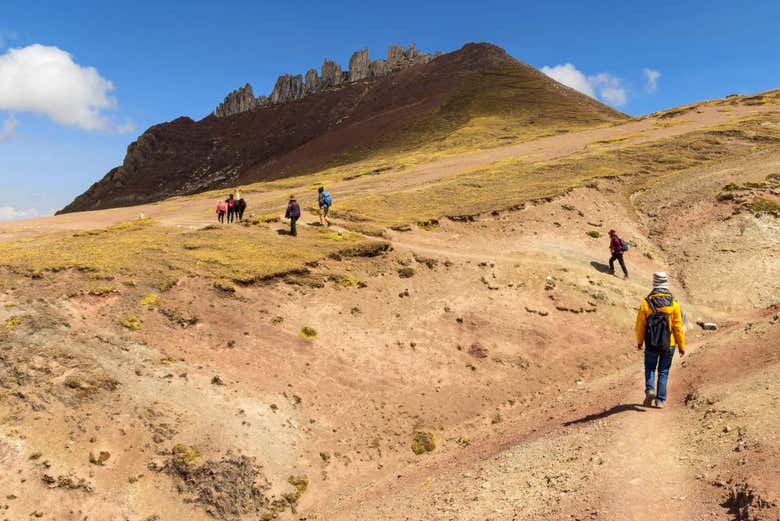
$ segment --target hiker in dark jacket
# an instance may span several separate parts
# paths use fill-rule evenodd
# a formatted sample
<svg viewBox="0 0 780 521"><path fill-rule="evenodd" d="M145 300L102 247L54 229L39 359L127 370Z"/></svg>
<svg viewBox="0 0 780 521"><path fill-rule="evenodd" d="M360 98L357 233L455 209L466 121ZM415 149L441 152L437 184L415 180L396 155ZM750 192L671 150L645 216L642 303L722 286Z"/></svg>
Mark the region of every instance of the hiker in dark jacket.
<svg viewBox="0 0 780 521"><path fill-rule="evenodd" d="M655 272L653 276L653 289L642 302L637 313L636 328L637 349L645 348L645 395L644 406L652 406L654 399L656 408L663 408L667 398L667 379L676 347L682 357L686 354L682 312L679 304L670 292L668 278L666 272Z"/></svg>
<svg viewBox="0 0 780 521"><path fill-rule="evenodd" d="M233 223L236 213L236 209L235 207L236 201L233 194L230 194L228 198L225 201L227 208L227 223Z"/></svg>
<svg viewBox="0 0 780 521"><path fill-rule="evenodd" d="M628 278L628 273L623 258L623 254L625 250L623 242L619 237L614 229L609 230L610 244L609 248L612 255L611 256L609 262L609 274L615 274L614 265L616 259L618 261L623 271L625 278Z"/></svg>
<svg viewBox="0 0 780 521"><path fill-rule="evenodd" d="M291 195L285 215L285 219L286 218L290 219L290 234L293 236L297 236L297 232L296 223L301 216L301 212L300 207L294 195Z"/></svg>

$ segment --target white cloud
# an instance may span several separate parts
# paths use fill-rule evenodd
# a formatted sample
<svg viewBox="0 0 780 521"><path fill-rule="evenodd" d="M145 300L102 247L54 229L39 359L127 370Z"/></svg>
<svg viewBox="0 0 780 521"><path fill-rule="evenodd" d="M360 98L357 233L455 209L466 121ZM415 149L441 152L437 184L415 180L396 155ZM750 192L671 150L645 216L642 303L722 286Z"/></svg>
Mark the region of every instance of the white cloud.
<svg viewBox="0 0 780 521"><path fill-rule="evenodd" d="M7 220L12 220L19 219L36 217L41 214L35 209L20 210L13 207L7 206L0 206L0 221Z"/></svg>
<svg viewBox="0 0 780 521"><path fill-rule="evenodd" d="M14 131L18 124L18 121L13 114L5 119L0 127L0 143L1 143L7 140L12 136Z"/></svg>
<svg viewBox="0 0 780 521"><path fill-rule="evenodd" d="M604 87L600 89L600 96L603 101L610 105L617 106L622 106L626 104L627 99L627 95L625 89L618 87Z"/></svg>
<svg viewBox="0 0 780 521"><path fill-rule="evenodd" d="M643 73L646 79L646 90L651 93L656 91L657 87L658 80L661 76L660 71L655 70L647 68L643 68Z"/></svg>
<svg viewBox="0 0 780 521"><path fill-rule="evenodd" d="M596 97L595 91L592 84L588 78L574 66L569 63L557 65L553 67L543 66L541 71L545 74L557 81L582 93L594 98Z"/></svg>
<svg viewBox="0 0 780 521"><path fill-rule="evenodd" d="M27 47L10 49L0 56L0 110L10 110L37 113L48 117L59 124L78 127L85 130L128 131L127 124L119 125L105 114L117 105L116 99L109 94L115 89L112 82L102 77L94 67L84 67L74 62L70 54L56 47L35 44Z"/></svg>
<svg viewBox="0 0 780 521"><path fill-rule="evenodd" d="M588 77L569 62L552 67L544 66L541 71L555 80L593 98L597 98L611 105L622 106L627 102L627 93L620 78L603 72Z"/></svg>

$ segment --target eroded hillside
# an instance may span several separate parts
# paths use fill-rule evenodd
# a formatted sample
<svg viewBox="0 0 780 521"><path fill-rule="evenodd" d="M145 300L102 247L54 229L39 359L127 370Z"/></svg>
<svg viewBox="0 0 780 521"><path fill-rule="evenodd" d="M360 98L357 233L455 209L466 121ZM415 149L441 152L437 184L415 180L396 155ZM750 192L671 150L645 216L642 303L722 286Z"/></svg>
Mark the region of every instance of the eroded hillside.
<svg viewBox="0 0 780 521"><path fill-rule="evenodd" d="M780 490L777 402L780 397L779 311L780 100L772 93L703 103L621 124L417 162L404 168L378 170L372 156L309 176L244 185L251 215L245 224L214 226L213 192L140 206L1 225L0 397L0 508L7 519L319 519L324 520L777 519ZM656 270L667 270L688 318L688 356L674 361L667 410L642 408L641 355L632 344L635 310ZM606 231L614 227L630 242L628 280L608 275ZM334 195L335 226L316 226L314 185L324 181ZM298 194L305 211L298 238L289 237L279 216L290 191ZM698 319L718 322L718 331L699 330Z"/></svg>

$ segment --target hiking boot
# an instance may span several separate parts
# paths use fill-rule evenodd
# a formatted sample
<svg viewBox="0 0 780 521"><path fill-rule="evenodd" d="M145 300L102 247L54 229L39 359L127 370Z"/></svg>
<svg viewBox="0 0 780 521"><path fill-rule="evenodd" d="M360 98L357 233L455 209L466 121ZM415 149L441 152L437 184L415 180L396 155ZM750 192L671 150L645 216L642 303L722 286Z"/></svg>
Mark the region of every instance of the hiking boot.
<svg viewBox="0 0 780 521"><path fill-rule="evenodd" d="M665 401L663 400L656 400L655 408L662 409L665 407Z"/></svg>
<svg viewBox="0 0 780 521"><path fill-rule="evenodd" d="M647 392L646 390L645 398L643 404L644 407L651 407L653 404L653 400L655 399L656 395L654 390L648 390Z"/></svg>

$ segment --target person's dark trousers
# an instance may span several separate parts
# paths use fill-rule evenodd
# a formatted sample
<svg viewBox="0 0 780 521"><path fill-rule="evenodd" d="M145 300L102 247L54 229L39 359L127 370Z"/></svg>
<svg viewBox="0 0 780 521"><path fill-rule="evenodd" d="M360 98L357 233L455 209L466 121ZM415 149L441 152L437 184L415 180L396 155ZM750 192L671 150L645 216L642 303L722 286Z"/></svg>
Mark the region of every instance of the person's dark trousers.
<svg viewBox="0 0 780 521"><path fill-rule="evenodd" d="M297 229L296 224L299 217L291 217L290 220L290 225L291 227L290 232L292 236L297 236Z"/></svg>
<svg viewBox="0 0 780 521"><path fill-rule="evenodd" d="M228 223L233 223L234 219L234 213L235 213L234 209L229 208L227 213L227 217Z"/></svg>
<svg viewBox="0 0 780 521"><path fill-rule="evenodd" d="M614 273L614 261L617 260L621 267L625 276L629 276L624 262L622 253L613 253L609 261L610 272Z"/></svg>
<svg viewBox="0 0 780 521"><path fill-rule="evenodd" d="M645 392L656 390L656 398L658 401L665 402L667 398L667 384L669 371L671 366L675 348L672 347L661 351L652 351L645 349ZM657 373L657 388L656 385L656 371Z"/></svg>
<svg viewBox="0 0 780 521"><path fill-rule="evenodd" d="M220 223L224 223L225 214L223 213L219 213L218 216L218 220Z"/></svg>

